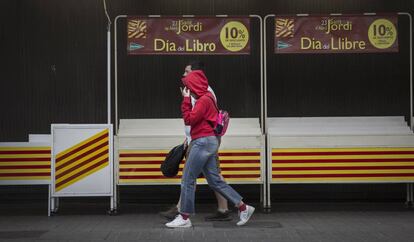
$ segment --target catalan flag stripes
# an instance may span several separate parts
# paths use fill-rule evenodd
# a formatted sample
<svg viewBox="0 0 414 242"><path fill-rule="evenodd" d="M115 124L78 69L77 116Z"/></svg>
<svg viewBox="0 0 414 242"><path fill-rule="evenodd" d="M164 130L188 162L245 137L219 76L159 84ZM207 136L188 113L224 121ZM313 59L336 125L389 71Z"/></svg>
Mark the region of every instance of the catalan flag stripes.
<svg viewBox="0 0 414 242"><path fill-rule="evenodd" d="M283 37L281 38L288 37L293 37L294 27L294 20L292 19L288 19L276 18L276 22L275 26L276 30L276 37Z"/></svg>
<svg viewBox="0 0 414 242"><path fill-rule="evenodd" d="M303 182L382 182L388 181L401 182L414 181L414 148L324 148L320 149L272 149L272 182L278 183Z"/></svg>
<svg viewBox="0 0 414 242"><path fill-rule="evenodd" d="M173 178L167 178L163 176L160 170L160 166L169 151L167 150L119 150L119 183L123 184L134 183L143 184L160 183L174 183L179 184L181 181L182 171L186 162L181 163L178 175ZM219 152L220 165L222 173L226 181L234 183L241 182L258 182L261 180L260 161L260 150L256 149L247 149L245 150L223 150ZM206 183L206 179L198 179L198 183Z"/></svg>
<svg viewBox="0 0 414 242"><path fill-rule="evenodd" d="M4 181L11 180L15 181L18 180L43 180L48 181L50 180L51 164L51 147L0 147L0 181Z"/></svg>
<svg viewBox="0 0 414 242"><path fill-rule="evenodd" d="M55 162L55 187L56 191L59 191L105 167L109 165L109 130L106 129L102 131L70 148L63 151L56 155Z"/></svg>
<svg viewBox="0 0 414 242"><path fill-rule="evenodd" d="M128 37L129 39L134 38L136 39L141 38L146 38L146 29L147 25L145 20L138 20L132 19L128 21Z"/></svg>

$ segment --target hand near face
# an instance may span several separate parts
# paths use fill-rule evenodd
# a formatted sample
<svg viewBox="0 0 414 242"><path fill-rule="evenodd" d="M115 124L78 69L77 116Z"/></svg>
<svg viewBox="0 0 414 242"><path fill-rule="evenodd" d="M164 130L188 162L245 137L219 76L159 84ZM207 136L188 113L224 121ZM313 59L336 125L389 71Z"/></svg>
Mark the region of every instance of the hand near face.
<svg viewBox="0 0 414 242"><path fill-rule="evenodd" d="M182 88L182 96L185 97L190 97L190 90L186 87L185 86L183 90Z"/></svg>

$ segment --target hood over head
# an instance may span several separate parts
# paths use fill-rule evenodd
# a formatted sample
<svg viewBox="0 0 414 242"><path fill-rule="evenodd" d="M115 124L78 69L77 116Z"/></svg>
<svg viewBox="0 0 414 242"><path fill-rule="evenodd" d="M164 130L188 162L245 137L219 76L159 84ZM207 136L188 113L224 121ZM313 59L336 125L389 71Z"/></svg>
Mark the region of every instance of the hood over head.
<svg viewBox="0 0 414 242"><path fill-rule="evenodd" d="M190 91L200 97L209 93L208 88L208 80L203 71L201 70L195 70L191 72L186 76L181 79L183 83L186 87L190 89Z"/></svg>

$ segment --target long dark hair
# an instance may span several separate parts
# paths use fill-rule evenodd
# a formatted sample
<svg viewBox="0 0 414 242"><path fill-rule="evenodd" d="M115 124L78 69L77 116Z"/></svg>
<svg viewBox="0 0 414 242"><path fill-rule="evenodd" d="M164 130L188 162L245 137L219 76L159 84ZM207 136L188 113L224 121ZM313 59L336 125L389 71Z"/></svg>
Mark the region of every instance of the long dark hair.
<svg viewBox="0 0 414 242"><path fill-rule="evenodd" d="M191 70L200 70L204 71L205 66L203 62L198 60L192 60L194 61L190 61L187 65L190 65L191 66Z"/></svg>

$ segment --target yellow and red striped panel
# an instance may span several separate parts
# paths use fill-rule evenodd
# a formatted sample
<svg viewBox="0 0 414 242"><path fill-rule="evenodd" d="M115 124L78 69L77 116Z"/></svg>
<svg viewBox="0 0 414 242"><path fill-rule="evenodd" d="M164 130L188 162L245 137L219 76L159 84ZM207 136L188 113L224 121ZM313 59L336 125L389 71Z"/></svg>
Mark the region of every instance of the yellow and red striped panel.
<svg viewBox="0 0 414 242"><path fill-rule="evenodd" d="M180 166L179 174L173 178L167 178L163 176L160 170L160 166L169 151L167 150L119 150L119 183L122 184L134 183L141 184L174 183L179 184L181 181L182 171L185 161ZM242 150L223 150L219 152L222 174L227 181L233 183L242 182L240 183L258 182L261 180L260 165L260 149L244 149ZM206 183L206 179L202 178L198 179L198 183Z"/></svg>
<svg viewBox="0 0 414 242"><path fill-rule="evenodd" d="M343 182L401 182L414 181L414 148L319 148L309 149L272 149L272 182L276 183L313 182L330 182L334 183Z"/></svg>
<svg viewBox="0 0 414 242"><path fill-rule="evenodd" d="M50 180L51 164L51 147L0 147L0 181L4 181L11 180L15 181L22 180L44 180L48 182Z"/></svg>
<svg viewBox="0 0 414 242"><path fill-rule="evenodd" d="M55 158L55 190L59 191L107 166L109 163L109 130L105 129L89 138L57 154Z"/></svg>

